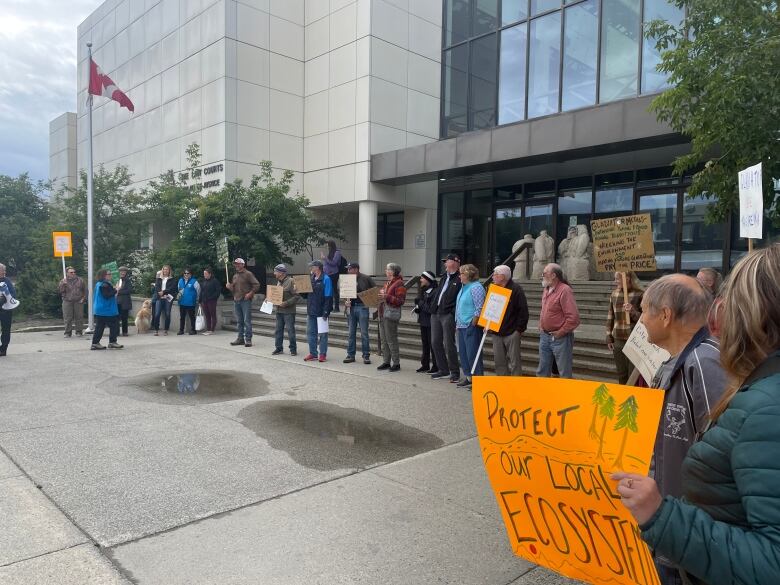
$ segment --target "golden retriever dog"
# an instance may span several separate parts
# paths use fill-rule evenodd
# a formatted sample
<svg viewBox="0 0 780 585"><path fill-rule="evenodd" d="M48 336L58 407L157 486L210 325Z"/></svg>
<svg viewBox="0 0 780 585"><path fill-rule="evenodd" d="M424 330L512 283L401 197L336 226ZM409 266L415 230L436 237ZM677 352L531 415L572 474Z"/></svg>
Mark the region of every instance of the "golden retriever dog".
<svg viewBox="0 0 780 585"><path fill-rule="evenodd" d="M143 301L142 306L135 315L135 323L137 334L147 333L150 329L152 317L152 306L150 298Z"/></svg>

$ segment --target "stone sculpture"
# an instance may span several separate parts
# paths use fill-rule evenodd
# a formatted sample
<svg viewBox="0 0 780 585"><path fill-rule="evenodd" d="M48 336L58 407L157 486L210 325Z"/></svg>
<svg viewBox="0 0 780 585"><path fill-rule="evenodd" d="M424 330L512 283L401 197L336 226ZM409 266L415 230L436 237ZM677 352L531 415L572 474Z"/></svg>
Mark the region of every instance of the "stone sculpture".
<svg viewBox="0 0 780 585"><path fill-rule="evenodd" d="M515 259L515 265L513 273L513 280L518 281L526 281L529 279L527 269L529 266L529 261L528 252L524 251L519 254ZM534 250L534 244L535 240L531 234L526 234L522 239L515 242L512 249L513 253L524 244L527 243L531 245L530 252L530 267L533 268Z"/></svg>
<svg viewBox="0 0 780 585"><path fill-rule="evenodd" d="M558 258L557 262L561 267L566 278L569 279L569 275L570 269L569 265L572 252L572 245L577 233L576 227L570 226L567 233L567 237L561 241L558 247Z"/></svg>
<svg viewBox="0 0 780 585"><path fill-rule="evenodd" d="M576 235L571 240L568 250L569 257L568 262L568 271L567 278L571 281L585 281L590 280L591 272L591 264L592 248L588 231L587 226L583 225L576 226Z"/></svg>
<svg viewBox="0 0 780 585"><path fill-rule="evenodd" d="M542 279L542 273L546 265L554 261L555 246L553 238L549 236L546 230L541 230L539 235L534 242L534 254L532 279L537 280Z"/></svg>

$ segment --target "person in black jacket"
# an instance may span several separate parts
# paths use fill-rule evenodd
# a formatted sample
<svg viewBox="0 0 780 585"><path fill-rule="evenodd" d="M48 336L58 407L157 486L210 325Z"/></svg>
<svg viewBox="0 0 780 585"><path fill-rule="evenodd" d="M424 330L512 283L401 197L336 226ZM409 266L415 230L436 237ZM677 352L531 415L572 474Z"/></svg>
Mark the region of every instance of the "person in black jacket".
<svg viewBox="0 0 780 585"><path fill-rule="evenodd" d="M414 308L412 312L416 314L420 328L422 345L421 366L416 371L422 373L434 373L438 371L435 355L431 353L431 315L433 302L436 298L437 282L434 273L430 271L424 271L420 277L420 283L417 296L414 300Z"/></svg>
<svg viewBox="0 0 780 585"><path fill-rule="evenodd" d="M446 272L440 279L439 286L431 307L431 346L439 371L432 374L432 379L443 379L449 377L450 383L456 383L460 381L460 368L455 340L456 327L455 322L455 314L456 300L462 285L459 275L461 260L459 254L451 253L444 259Z"/></svg>
<svg viewBox="0 0 780 585"><path fill-rule="evenodd" d="M501 326L498 331L492 333L495 367L496 374L500 376L522 376L521 359L521 337L527 328L529 317L527 301L523 288L511 279L511 268L505 265L499 265L493 271L493 282L497 285L511 290L511 296Z"/></svg>
<svg viewBox="0 0 780 585"><path fill-rule="evenodd" d="M161 270L160 275L156 280L155 285L155 292L156 300L154 316L155 316L155 336L159 335L160 316L165 315L165 324L164 335L167 335L170 327L172 304L178 293L177 280L173 275L172 268L168 265L164 265Z"/></svg>
<svg viewBox="0 0 780 585"><path fill-rule="evenodd" d="M132 302L131 297L133 290L129 268L123 266L119 268L119 280L116 286L117 296L117 301L119 312L119 317L121 325L121 334L124 338L128 336L128 316L132 308Z"/></svg>
<svg viewBox="0 0 780 585"><path fill-rule="evenodd" d="M214 277L212 268L206 268L203 272L203 278L200 283L201 291L201 305L206 321L206 329L203 335L212 335L215 330L217 322L217 303L222 291L222 284Z"/></svg>

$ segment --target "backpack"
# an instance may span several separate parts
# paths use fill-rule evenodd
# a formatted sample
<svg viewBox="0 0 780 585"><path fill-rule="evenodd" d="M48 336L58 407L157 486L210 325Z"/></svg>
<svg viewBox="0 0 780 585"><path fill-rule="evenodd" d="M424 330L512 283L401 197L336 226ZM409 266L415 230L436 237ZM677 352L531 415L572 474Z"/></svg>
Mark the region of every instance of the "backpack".
<svg viewBox="0 0 780 585"><path fill-rule="evenodd" d="M339 266L338 273L341 274L347 274L347 268L348 262L346 259L342 254Z"/></svg>

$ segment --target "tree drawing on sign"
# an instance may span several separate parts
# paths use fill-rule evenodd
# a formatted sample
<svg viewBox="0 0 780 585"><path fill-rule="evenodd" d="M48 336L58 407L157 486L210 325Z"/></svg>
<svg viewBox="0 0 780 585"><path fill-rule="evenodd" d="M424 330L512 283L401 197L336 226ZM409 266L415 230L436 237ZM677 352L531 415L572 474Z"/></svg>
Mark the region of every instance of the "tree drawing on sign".
<svg viewBox="0 0 780 585"><path fill-rule="evenodd" d="M602 407L609 396L609 392L606 384L602 384L595 389L592 399L592 403L594 406L593 414L591 424L589 430L589 437L594 440L600 439L599 438L596 427L598 413L600 408Z"/></svg>
<svg viewBox="0 0 780 585"><path fill-rule="evenodd" d="M616 431L624 428L624 433L619 452L614 462L614 466L618 469L623 469L623 464L622 460L629 431L636 433L638 432L637 420L638 406L635 398L632 394L624 402L620 404L616 423L614 429Z"/></svg>
<svg viewBox="0 0 780 585"><path fill-rule="evenodd" d="M599 444L599 448L597 456L598 459L603 459L603 448L607 421L613 419L615 412L616 400L609 394L606 399L599 409L599 414L603 419L601 431L599 436L600 440Z"/></svg>

